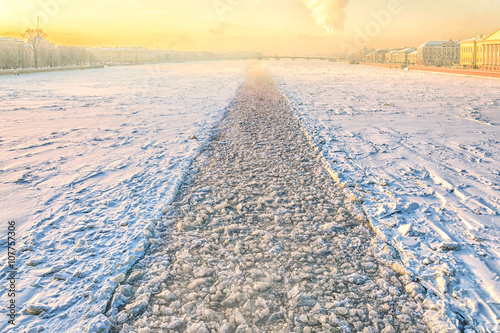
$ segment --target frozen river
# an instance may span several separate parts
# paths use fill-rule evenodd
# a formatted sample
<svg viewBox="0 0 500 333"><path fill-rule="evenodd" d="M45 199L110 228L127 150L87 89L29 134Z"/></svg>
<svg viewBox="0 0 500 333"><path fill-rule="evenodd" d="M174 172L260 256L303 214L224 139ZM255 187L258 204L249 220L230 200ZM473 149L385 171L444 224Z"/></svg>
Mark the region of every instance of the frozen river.
<svg viewBox="0 0 500 333"><path fill-rule="evenodd" d="M244 78L248 61L231 61L133 66L0 77L0 201L2 245L5 249L7 221L15 221L17 225L17 242L19 274L16 299L18 306L27 306L27 312L38 316L21 316L17 321L20 326L35 324L63 331L85 316L91 317L103 312L117 281L108 280L126 272L143 253L148 243L148 234L162 213L162 208L170 202L192 159L207 140L210 128L219 120ZM2 304L8 304L7 289L0 290ZM7 321L1 320L0 331L6 329ZM6 263L6 251L2 251L2 264ZM1 277L5 277L5 265Z"/></svg>
<svg viewBox="0 0 500 333"><path fill-rule="evenodd" d="M156 223L172 200L192 160L210 138L211 128L221 119L243 81L250 61L223 61L179 64L147 65L0 77L0 189L1 245L6 248L7 221L16 221L18 279L16 283L18 312L17 325L21 330L44 327L48 332L82 330L92 318L104 312L115 289L135 262L141 258L154 235ZM365 212L379 238L396 248L402 264L399 273L424 285L426 297L456 323L471 323L474 329L499 330L500 216L500 81L314 61L265 61L263 67L275 80L292 105L311 143L320 154L323 165ZM7 284L0 285L0 302L9 303ZM6 251L1 250L2 280L7 272ZM7 329L7 321L0 321L0 331Z"/></svg>

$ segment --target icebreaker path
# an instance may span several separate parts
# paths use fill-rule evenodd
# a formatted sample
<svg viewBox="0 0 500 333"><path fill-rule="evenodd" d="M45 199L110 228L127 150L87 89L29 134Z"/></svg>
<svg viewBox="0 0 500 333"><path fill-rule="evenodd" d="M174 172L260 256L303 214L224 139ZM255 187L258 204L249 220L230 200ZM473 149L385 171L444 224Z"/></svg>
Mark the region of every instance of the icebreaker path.
<svg viewBox="0 0 500 333"><path fill-rule="evenodd" d="M424 332L429 330L428 325L444 325L424 307L418 286L405 275L397 274L394 268L399 267L392 250L376 242L361 212L351 198L347 198L322 167L292 113L289 104L277 88L271 76L255 68L249 75L208 147L195 161L190 173L164 218L158 222L150 250L117 289L106 316L96 317L89 329L90 333L113 324L112 332L161 332L176 331L199 332L270 332L303 331Z"/></svg>

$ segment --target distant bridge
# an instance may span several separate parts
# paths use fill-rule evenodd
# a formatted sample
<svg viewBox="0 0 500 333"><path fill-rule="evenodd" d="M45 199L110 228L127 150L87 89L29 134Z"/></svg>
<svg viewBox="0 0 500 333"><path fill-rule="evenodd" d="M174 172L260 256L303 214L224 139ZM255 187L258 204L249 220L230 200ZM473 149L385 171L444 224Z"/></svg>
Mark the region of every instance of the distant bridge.
<svg viewBox="0 0 500 333"><path fill-rule="evenodd" d="M263 56L255 57L259 60L269 60L273 59L276 60L287 59L296 60L300 59L311 60L322 60L329 61L334 62L332 61L337 61L338 59L333 57L315 56L296 56L280 55L276 55L274 56Z"/></svg>
<svg viewBox="0 0 500 333"><path fill-rule="evenodd" d="M277 60L286 59L297 60L301 59L306 60L321 60L334 62L335 61L339 61L338 58L331 57L327 56L303 56L281 55L276 55L272 56L268 55L260 55L256 54L254 55L249 55L237 57L233 58L235 59L247 59L268 60Z"/></svg>

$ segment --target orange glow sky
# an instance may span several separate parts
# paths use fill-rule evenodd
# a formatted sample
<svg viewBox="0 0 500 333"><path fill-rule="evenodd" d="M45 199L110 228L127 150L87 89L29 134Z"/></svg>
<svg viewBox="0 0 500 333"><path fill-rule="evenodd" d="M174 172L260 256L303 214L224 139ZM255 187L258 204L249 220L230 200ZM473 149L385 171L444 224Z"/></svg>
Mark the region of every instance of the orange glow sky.
<svg viewBox="0 0 500 333"><path fill-rule="evenodd" d="M393 48L405 46L418 46L428 40L466 39L478 34L487 34L500 26L500 1L495 0L285 0L57 0L0 0L0 36L18 37L27 28L36 27L36 17L40 16L40 26L48 34L49 40L57 44L93 46L137 46L175 50L238 51L259 51L272 54L277 53L300 54L329 53L355 49L365 45L372 48Z"/></svg>

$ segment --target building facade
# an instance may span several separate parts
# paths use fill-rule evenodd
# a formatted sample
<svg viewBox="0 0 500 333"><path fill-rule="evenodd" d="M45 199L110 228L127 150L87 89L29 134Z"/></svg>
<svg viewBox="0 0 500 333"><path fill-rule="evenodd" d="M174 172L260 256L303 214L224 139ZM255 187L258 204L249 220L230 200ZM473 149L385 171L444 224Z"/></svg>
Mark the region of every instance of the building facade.
<svg viewBox="0 0 500 333"><path fill-rule="evenodd" d="M409 63L408 62L408 55L417 50L414 48L403 48L405 49L398 50L396 56L396 63L405 64Z"/></svg>
<svg viewBox="0 0 500 333"><path fill-rule="evenodd" d="M386 63L396 63L397 57L397 50L389 50L386 54L385 59L386 57Z"/></svg>
<svg viewBox="0 0 500 333"><path fill-rule="evenodd" d="M138 63L156 61L162 60L159 56L159 52L143 48L135 47L131 47L127 48L94 48L88 49L94 57L94 61L98 63Z"/></svg>
<svg viewBox="0 0 500 333"><path fill-rule="evenodd" d="M366 56L372 52L374 50L368 49L365 47L364 47L357 51L356 56L357 60L360 61L366 61Z"/></svg>
<svg viewBox="0 0 500 333"><path fill-rule="evenodd" d="M367 62L384 63L386 60L386 56L387 50L385 49L377 49L366 55L366 60Z"/></svg>
<svg viewBox="0 0 500 333"><path fill-rule="evenodd" d="M485 36L478 36L470 39L464 40L460 42L460 66L464 68L477 68L495 70L500 70L500 28L499 28Z"/></svg>
<svg viewBox="0 0 500 333"><path fill-rule="evenodd" d="M460 42L451 41L429 41L423 44L418 48L417 53L417 62L419 65L434 66L451 66L460 62Z"/></svg>
<svg viewBox="0 0 500 333"><path fill-rule="evenodd" d="M408 54L407 61L407 62L409 65L413 65L417 64L418 56L418 51L416 50Z"/></svg>
<svg viewBox="0 0 500 333"><path fill-rule="evenodd" d="M477 46L477 42L483 38L483 36L478 36L473 38L461 41L460 42L460 66L466 68L476 68L481 65L482 61L478 57Z"/></svg>
<svg viewBox="0 0 500 333"><path fill-rule="evenodd" d="M442 47L442 61L441 65L446 66L452 66L458 64L459 64L460 58L460 44L458 41L454 41L450 40L451 41L444 42L441 47Z"/></svg>
<svg viewBox="0 0 500 333"><path fill-rule="evenodd" d="M139 63L162 62L170 62L189 61L215 59L216 55L210 52L182 52L163 50L154 50L138 47L111 48L103 47L101 48L89 48L87 49L92 56L92 61L96 63L111 64L130 64Z"/></svg>
<svg viewBox="0 0 500 333"><path fill-rule="evenodd" d="M495 70L500 70L500 27L494 31L480 40L477 44L479 47L478 53L479 51L481 58L481 68Z"/></svg>

